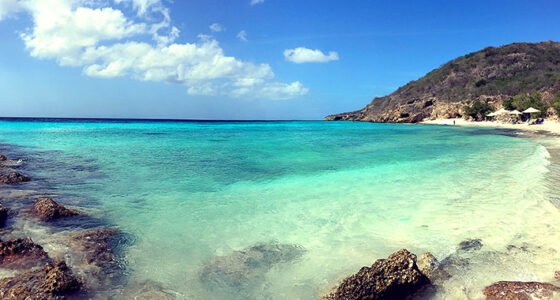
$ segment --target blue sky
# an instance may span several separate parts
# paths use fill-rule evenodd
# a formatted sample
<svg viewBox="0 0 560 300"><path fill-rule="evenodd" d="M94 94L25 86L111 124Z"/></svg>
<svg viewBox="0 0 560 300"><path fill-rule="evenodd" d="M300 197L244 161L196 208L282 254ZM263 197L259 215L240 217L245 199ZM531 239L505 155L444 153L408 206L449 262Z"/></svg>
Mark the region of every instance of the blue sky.
<svg viewBox="0 0 560 300"><path fill-rule="evenodd" d="M489 46L497 46L515 42L560 41L560 1L318 1L266 0L251 4L252 0L165 1L159 0L0 0L0 104L2 116L171 118L218 119L319 119L328 114L361 108L374 97L384 95L456 57Z"/></svg>

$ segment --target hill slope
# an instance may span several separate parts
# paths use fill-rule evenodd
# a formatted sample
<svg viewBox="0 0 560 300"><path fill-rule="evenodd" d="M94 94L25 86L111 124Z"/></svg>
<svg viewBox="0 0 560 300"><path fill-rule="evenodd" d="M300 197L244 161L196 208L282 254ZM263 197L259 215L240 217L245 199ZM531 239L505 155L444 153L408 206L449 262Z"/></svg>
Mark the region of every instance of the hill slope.
<svg viewBox="0 0 560 300"><path fill-rule="evenodd" d="M376 98L364 108L357 111L327 116L326 120L352 120L361 121L414 123L425 119L448 118L462 115L462 108L478 99L488 101L491 105L500 106L503 100L520 93L542 92L545 101L560 91L560 43L554 42L542 42L540 43L516 43L496 48L490 47L458 58L430 72L418 80L410 82L393 93L387 96Z"/></svg>

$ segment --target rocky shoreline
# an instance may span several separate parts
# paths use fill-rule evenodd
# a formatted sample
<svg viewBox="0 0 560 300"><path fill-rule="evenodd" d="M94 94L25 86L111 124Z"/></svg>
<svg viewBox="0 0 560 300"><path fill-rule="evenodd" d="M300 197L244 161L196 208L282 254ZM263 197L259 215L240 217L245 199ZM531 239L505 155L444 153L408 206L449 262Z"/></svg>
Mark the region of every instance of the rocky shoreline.
<svg viewBox="0 0 560 300"><path fill-rule="evenodd" d="M124 249L133 243L133 237L95 217L88 214L84 208L68 207L57 202L55 198L47 193L43 194L35 189L26 189L28 184L34 181L33 177L22 173L23 159L10 159L4 155L0 156L0 299L82 299L86 298L103 299L177 299L174 294L163 290L156 282L129 282L127 275L127 265L124 259ZM31 227L49 237L38 243L29 235Z"/></svg>

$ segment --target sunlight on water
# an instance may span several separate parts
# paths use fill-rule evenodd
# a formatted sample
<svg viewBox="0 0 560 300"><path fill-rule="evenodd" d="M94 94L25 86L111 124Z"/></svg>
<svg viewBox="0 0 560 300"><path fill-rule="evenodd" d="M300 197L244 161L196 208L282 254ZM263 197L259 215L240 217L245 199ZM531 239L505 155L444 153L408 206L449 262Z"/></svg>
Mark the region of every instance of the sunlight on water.
<svg viewBox="0 0 560 300"><path fill-rule="evenodd" d="M137 241L127 252L132 279L150 279L183 296L198 299L216 298L299 299L316 298L330 290L342 278L403 247L417 253L429 250L441 260L454 253L460 241L471 238L481 238L484 248L469 257L470 263L445 284L435 298L480 298L483 286L498 280L552 280L558 259L560 215L549 199L547 180L550 157L546 149L533 141L501 135L490 129L350 123L300 122L261 123L175 123L171 122L119 123L78 123L0 122L0 135L3 142L19 145L30 151L47 151L53 160L81 166L69 184L63 171L55 181L61 191L96 200L95 205L114 223L137 237ZM253 269L240 269L235 260L237 251L263 244L280 251ZM234 281L224 275L222 285L208 282L204 272L215 265L219 256L227 257L218 261L239 272ZM53 170L36 170L45 174Z"/></svg>

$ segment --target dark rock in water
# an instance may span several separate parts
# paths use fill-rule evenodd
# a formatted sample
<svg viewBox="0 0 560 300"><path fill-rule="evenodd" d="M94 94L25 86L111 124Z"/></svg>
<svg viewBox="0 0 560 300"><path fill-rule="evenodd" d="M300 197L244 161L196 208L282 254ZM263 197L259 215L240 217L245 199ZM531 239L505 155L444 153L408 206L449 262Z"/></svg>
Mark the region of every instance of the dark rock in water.
<svg viewBox="0 0 560 300"><path fill-rule="evenodd" d="M474 251L479 250L481 249L483 245L481 239L467 239L469 240L465 240L459 243L459 250L466 251Z"/></svg>
<svg viewBox="0 0 560 300"><path fill-rule="evenodd" d="M442 268L440 263L431 253L427 252L419 256L417 260L417 265L419 270L423 274L433 283L445 280L451 277L449 273Z"/></svg>
<svg viewBox="0 0 560 300"><path fill-rule="evenodd" d="M6 161L7 159L8 158L4 155L0 154L0 161Z"/></svg>
<svg viewBox="0 0 560 300"><path fill-rule="evenodd" d="M61 205L56 202L51 198L47 197L41 197L36 200L33 206L33 213L43 221L52 221L61 218L78 215L78 212L67 208Z"/></svg>
<svg viewBox="0 0 560 300"><path fill-rule="evenodd" d="M324 298L333 300L368 299L406 299L412 295L421 288L429 284L430 280L420 271L416 262L416 256L405 249L399 251L390 255L387 259L379 259L370 267L364 267L357 273L343 280L336 290Z"/></svg>
<svg viewBox="0 0 560 300"><path fill-rule="evenodd" d="M275 264L290 262L302 256L306 252L303 247L296 245L270 243L272 244L259 244L240 251L236 251L228 256L217 257L204 267L200 274L200 279L207 284L213 284L223 287L229 287L242 288L259 278Z"/></svg>
<svg viewBox="0 0 560 300"><path fill-rule="evenodd" d="M71 271L64 262L58 262L56 263L47 263L43 268L19 274L13 277L0 279L0 298L5 299L43 299L47 300L54 299L65 299L65 296L77 292L80 288L80 282L76 279Z"/></svg>
<svg viewBox="0 0 560 300"><path fill-rule="evenodd" d="M6 268L14 268L12 269L31 267L39 265L49 260L48 256L41 246L34 243L28 236L27 238L0 242L0 266Z"/></svg>
<svg viewBox="0 0 560 300"><path fill-rule="evenodd" d="M71 236L73 247L76 247L79 252L83 254L79 259L84 266L84 271L88 278L83 282L91 285L94 289L115 284L124 279L123 277L125 269L125 265L122 258L121 247L130 243L129 237L116 228L95 228L97 229L88 230L76 233Z"/></svg>
<svg viewBox="0 0 560 300"><path fill-rule="evenodd" d="M0 183L7 184L14 184L31 181L30 180L30 178L26 176L16 172L12 172L8 174L0 174Z"/></svg>
<svg viewBox="0 0 560 300"><path fill-rule="evenodd" d="M516 282L500 281L485 288L483 292L487 300L510 300L553 299L553 297L560 295L560 287L548 283L532 282Z"/></svg>
<svg viewBox="0 0 560 300"><path fill-rule="evenodd" d="M6 224L8 217L8 215L9 209L0 204L0 227L4 227Z"/></svg>

